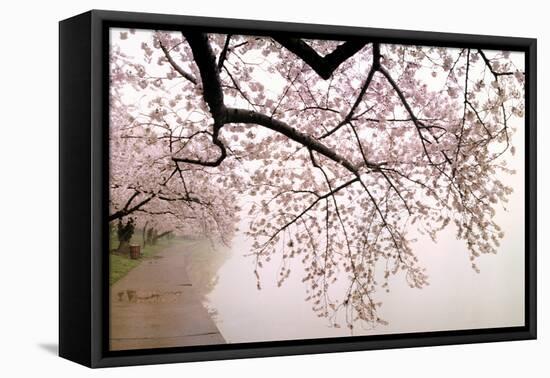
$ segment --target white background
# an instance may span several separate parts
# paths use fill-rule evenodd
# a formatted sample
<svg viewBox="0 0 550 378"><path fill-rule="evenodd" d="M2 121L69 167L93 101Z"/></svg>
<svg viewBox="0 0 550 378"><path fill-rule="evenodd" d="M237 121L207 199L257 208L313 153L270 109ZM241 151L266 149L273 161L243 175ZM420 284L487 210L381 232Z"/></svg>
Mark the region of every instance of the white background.
<svg viewBox="0 0 550 378"><path fill-rule="evenodd" d="M550 281L545 275L550 273L544 254L548 243L547 220L543 218L550 205L544 193L550 190L545 168L550 157L547 146L550 137L544 125L547 118L542 105L548 102L544 92L550 85L547 73L550 32L548 16L542 1L385 1L376 2L341 0L331 2L286 0L266 1L225 0L177 1L93 1L81 0L64 6L52 2L6 1L2 4L0 76L1 111L0 124L1 215L0 238L0 374L6 378L42 374L60 377L102 376L111 377L206 377L213 376L266 377L303 375L322 377L353 376L386 377L403 376L444 377L511 376L546 376L549 372L550 328L543 319L548 312L548 301L542 300ZM211 16L423 30L535 37L539 39L538 80L539 237L539 340L531 341L346 353L139 367L90 370L56 357L57 342L58 152L58 66L58 21L92 8Z"/></svg>

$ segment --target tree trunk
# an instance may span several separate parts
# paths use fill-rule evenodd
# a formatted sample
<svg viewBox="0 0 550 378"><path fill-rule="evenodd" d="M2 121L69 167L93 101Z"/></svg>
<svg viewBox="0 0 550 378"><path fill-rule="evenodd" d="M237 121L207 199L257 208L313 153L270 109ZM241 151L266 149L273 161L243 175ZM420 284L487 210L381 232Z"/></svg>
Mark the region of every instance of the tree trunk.
<svg viewBox="0 0 550 378"><path fill-rule="evenodd" d="M145 247L147 243L147 236L146 232L149 221L147 221L144 226L142 233L143 247Z"/></svg>
<svg viewBox="0 0 550 378"><path fill-rule="evenodd" d="M122 240L122 241L119 242L119 245L117 249L117 253L125 254L129 254L129 245L130 243L131 242Z"/></svg>
<svg viewBox="0 0 550 378"><path fill-rule="evenodd" d="M146 242L148 245L152 245L153 240L153 236L154 228L149 228L147 232L146 241Z"/></svg>

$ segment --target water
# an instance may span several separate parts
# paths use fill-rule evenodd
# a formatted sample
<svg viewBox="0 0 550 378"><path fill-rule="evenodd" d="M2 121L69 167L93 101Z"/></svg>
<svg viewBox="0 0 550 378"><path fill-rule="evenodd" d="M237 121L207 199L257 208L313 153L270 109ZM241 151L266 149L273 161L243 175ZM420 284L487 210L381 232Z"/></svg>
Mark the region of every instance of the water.
<svg viewBox="0 0 550 378"><path fill-rule="evenodd" d="M427 268L430 276L430 286L420 290L411 288L406 284L404 276L399 274L392 279L390 294L380 290L375 298L383 302L380 312L382 318L388 321L388 326L378 325L373 329L355 329L353 335L364 335L515 326L523 325L523 248L512 248L520 242L509 237L504 240L502 254L481 257L479 264L482 270L480 275L471 269L463 242L455 239L452 228L443 232L440 242L436 245L421 237L415 246L422 264ZM304 301L306 285L300 281L305 274L299 258L292 261L292 273L281 287L277 287L278 262L275 258L261 270L262 289L258 291L254 274L254 258L246 255L250 252L251 241L242 234L237 234L230 249L224 253L225 258L216 273L215 283L205 295L205 301L215 314L213 318L224 338L231 343L335 337L352 335L348 328L332 328L327 319L318 317L312 310L309 302Z"/></svg>

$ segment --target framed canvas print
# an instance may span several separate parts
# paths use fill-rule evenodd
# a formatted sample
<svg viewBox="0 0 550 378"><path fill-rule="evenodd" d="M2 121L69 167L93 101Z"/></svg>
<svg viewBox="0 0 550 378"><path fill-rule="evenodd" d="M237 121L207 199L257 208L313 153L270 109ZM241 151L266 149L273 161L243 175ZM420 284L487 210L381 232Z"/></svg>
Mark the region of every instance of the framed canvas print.
<svg viewBox="0 0 550 378"><path fill-rule="evenodd" d="M534 39L268 22L105 11L92 11L60 22L60 356L95 367L528 339L536 338L536 119L536 43Z"/></svg>

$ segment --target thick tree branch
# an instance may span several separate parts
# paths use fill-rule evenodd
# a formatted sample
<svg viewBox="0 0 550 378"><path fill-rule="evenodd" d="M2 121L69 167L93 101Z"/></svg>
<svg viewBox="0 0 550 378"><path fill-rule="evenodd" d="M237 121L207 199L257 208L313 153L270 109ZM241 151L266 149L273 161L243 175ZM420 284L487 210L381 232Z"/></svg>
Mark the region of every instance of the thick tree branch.
<svg viewBox="0 0 550 378"><path fill-rule="evenodd" d="M239 123L260 125L284 135L290 139L307 147L343 166L355 174L360 168L319 141L281 121L275 119L259 112L235 108L227 108L224 103L224 97L221 87L221 82L217 68L215 56L210 46L206 35L194 32L186 32L185 36L192 50L195 62L199 68L203 87L203 96L215 121L219 128L228 123ZM220 147L222 154L216 161L205 164L201 160L176 158L176 161L212 166L219 165L225 157L223 145L217 138L213 138L214 143ZM373 169L379 169L378 164L369 161L367 167Z"/></svg>
<svg viewBox="0 0 550 378"><path fill-rule="evenodd" d="M279 37L274 40L296 55L309 65L320 77L326 80L330 78L335 70L345 61L355 54L365 46L367 42L365 41L348 41L338 46L335 50L323 57L321 56L303 40L295 38L289 38Z"/></svg>
<svg viewBox="0 0 550 378"><path fill-rule="evenodd" d="M141 201L132 207L128 207L131 202L140 192L136 191L137 192L133 195L124 208L108 216L108 222L115 220L120 219L140 209L145 205L151 201L157 195L152 194Z"/></svg>
<svg viewBox="0 0 550 378"><path fill-rule="evenodd" d="M183 32L184 35L191 48L196 65L199 67L203 89L203 96L205 101L209 107L211 113L218 125L223 126L225 109L223 92L221 87L221 83L214 53L210 45L206 34L194 32Z"/></svg>
<svg viewBox="0 0 550 378"><path fill-rule="evenodd" d="M226 117L227 123L239 123L260 125L284 135L290 139L312 150L317 152L326 157L343 166L350 171L354 173L358 171L360 167L350 161L322 143L318 140L294 128L283 122L270 117L264 114L249 110L233 108L228 108ZM367 161L367 167L373 169L378 169L380 165L373 162Z"/></svg>

